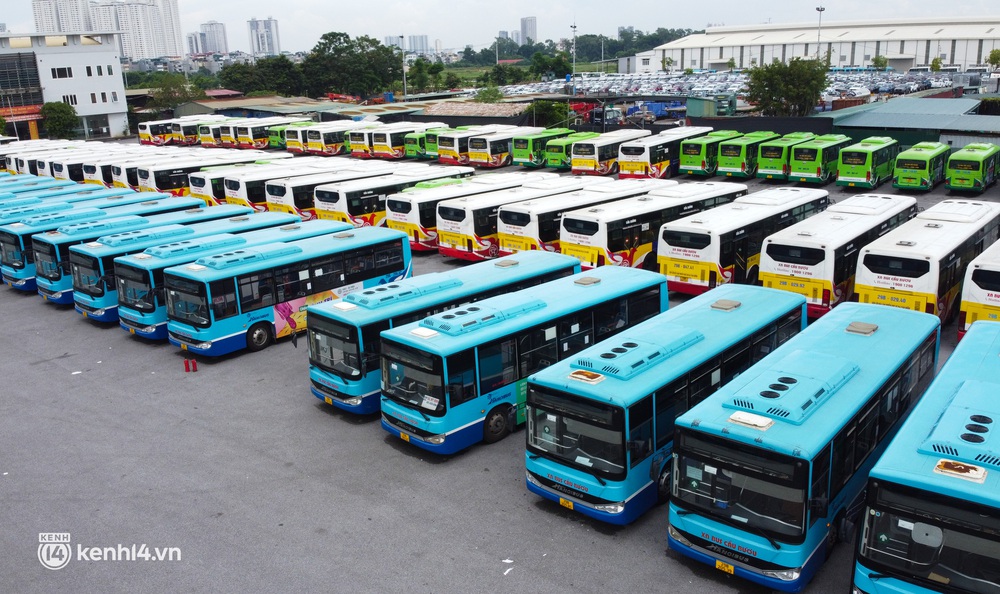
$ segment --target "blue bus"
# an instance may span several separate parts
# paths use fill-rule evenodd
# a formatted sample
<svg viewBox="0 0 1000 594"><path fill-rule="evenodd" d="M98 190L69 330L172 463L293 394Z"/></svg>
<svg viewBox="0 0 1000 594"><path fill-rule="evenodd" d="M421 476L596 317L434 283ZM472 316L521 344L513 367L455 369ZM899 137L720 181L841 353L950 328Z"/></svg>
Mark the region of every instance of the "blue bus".
<svg viewBox="0 0 1000 594"><path fill-rule="evenodd" d="M202 256L271 243L293 241L347 230L354 227L346 223L316 220L304 222L293 221L281 226L237 234L229 233L214 235L195 240L186 239L148 248L140 253L116 257L114 261L118 300L119 323L124 330L136 336L151 340L167 340L167 316L163 280L163 272L166 268L191 262Z"/></svg>
<svg viewBox="0 0 1000 594"><path fill-rule="evenodd" d="M118 322L118 305L117 282L115 278L114 259L120 256L141 252L147 248L183 240L194 240L222 233L236 233L271 228L296 222L283 213L254 213L237 206L242 212L227 218L221 217L203 222L188 224L176 223L122 231L102 236L94 241L69 246L69 259L72 276L73 299L76 311L91 320L99 322ZM202 209L211 212L217 211L221 206Z"/></svg>
<svg viewBox="0 0 1000 594"><path fill-rule="evenodd" d="M149 200L123 206L117 206L121 202L107 203L108 208L95 207L75 208L60 212L31 216L14 223L0 225L0 271L4 283L13 288L26 292L35 293L37 289L32 239L35 234L55 231L60 227L68 224L134 215L149 215L204 207L204 202L196 199L168 197L163 199Z"/></svg>
<svg viewBox="0 0 1000 594"><path fill-rule="evenodd" d="M953 592L958 593L1000 593L1000 450L992 436L1000 416L1000 322L975 321L868 476L866 506L860 525L852 592L874 594L878 592L909 593Z"/></svg>
<svg viewBox="0 0 1000 594"><path fill-rule="evenodd" d="M379 398L381 375L379 365L379 335L381 331L403 325L463 304L516 291L580 272L579 259L555 253L534 251L471 265L446 272L423 275L388 285L350 294L342 299L310 307L307 312L311 391L314 395L329 404L355 414L371 414L380 410Z"/></svg>
<svg viewBox="0 0 1000 594"><path fill-rule="evenodd" d="M74 303L73 282L70 258L70 246L97 241L103 236L139 230L153 229L163 225L188 225L248 214L246 207L239 207L222 209L193 207L188 209L144 216L132 215L123 217L107 218L66 224L53 231L35 234L31 241L37 291L46 301L66 305Z"/></svg>
<svg viewBox="0 0 1000 594"><path fill-rule="evenodd" d="M168 318L168 340L188 352L212 356L222 355L246 348L258 352L276 339L305 331L307 307L359 290L387 284L409 277L412 273L409 242L405 234L383 228L358 228L325 236L284 243L275 243L203 257L190 264L168 268L164 272Z"/></svg>
<svg viewBox="0 0 1000 594"><path fill-rule="evenodd" d="M602 267L517 292L495 297L381 332L381 425L386 431L423 449L440 454L453 454L481 441L496 443L523 421L529 375L668 309L666 279L657 273L625 267Z"/></svg>
<svg viewBox="0 0 1000 594"><path fill-rule="evenodd" d="M674 419L805 328L807 317L805 297L750 285L722 285L533 375L527 381L526 484L529 491L589 517L613 524L628 524L669 495Z"/></svg>
<svg viewBox="0 0 1000 594"><path fill-rule="evenodd" d="M119 189L96 188L92 191L80 195L78 200L75 194L63 198L67 200L49 200L31 199L17 206L0 205L0 225L19 221L31 216L61 212L75 208L82 208L89 207L91 201L96 203L101 200L114 197L135 196L142 199L137 201L149 200L149 195L142 195L129 189ZM134 202L119 202L119 204L126 204Z"/></svg>
<svg viewBox="0 0 1000 594"><path fill-rule="evenodd" d="M860 511L867 474L894 435L916 401L933 378L937 361L940 319L928 313L852 302L839 305L765 358L676 420L669 514L668 544L672 550L724 572L782 591L796 592L805 587L842 537L846 539Z"/></svg>
<svg viewBox="0 0 1000 594"><path fill-rule="evenodd" d="M76 182L45 177L36 177L28 179L15 181L3 185L0 189L0 199L11 198L15 198L19 194L40 190L80 186Z"/></svg>
<svg viewBox="0 0 1000 594"><path fill-rule="evenodd" d="M19 193L7 198L0 198L0 209L42 204L50 202L65 202L72 203L91 199L96 195L103 196L124 195L128 192L135 192L129 189L119 188L114 189L116 193L100 193L102 190L106 192L108 188L97 187L92 185L75 184L71 186L66 186Z"/></svg>

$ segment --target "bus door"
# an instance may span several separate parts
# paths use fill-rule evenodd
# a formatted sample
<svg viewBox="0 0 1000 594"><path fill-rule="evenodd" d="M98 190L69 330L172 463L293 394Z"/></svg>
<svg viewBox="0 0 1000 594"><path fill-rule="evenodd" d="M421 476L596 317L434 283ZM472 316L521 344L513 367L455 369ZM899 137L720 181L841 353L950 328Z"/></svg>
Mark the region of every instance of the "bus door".
<svg viewBox="0 0 1000 594"><path fill-rule="evenodd" d="M752 232L745 228L736 231L732 240L733 248L733 258L734 264L732 276L729 280L729 282L740 284L746 284L747 276L747 271L751 265L750 259L755 255L752 248Z"/></svg>

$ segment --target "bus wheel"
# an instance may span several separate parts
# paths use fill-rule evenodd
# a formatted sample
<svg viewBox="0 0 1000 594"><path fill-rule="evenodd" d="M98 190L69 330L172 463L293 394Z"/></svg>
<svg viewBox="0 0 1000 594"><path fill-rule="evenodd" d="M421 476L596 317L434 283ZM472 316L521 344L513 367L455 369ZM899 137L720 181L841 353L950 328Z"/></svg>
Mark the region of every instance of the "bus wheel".
<svg viewBox="0 0 1000 594"><path fill-rule="evenodd" d="M843 523L844 512L842 510L835 518L831 524L829 529L825 548L826 558L829 559L835 546L840 539L840 534L839 530Z"/></svg>
<svg viewBox="0 0 1000 594"><path fill-rule="evenodd" d="M269 345L272 339L272 332L269 324L265 322L260 322L252 326L248 331L246 336L247 348L253 352L260 351Z"/></svg>
<svg viewBox="0 0 1000 594"><path fill-rule="evenodd" d="M505 406L493 408L487 415L484 422L484 434L483 438L486 443L495 443L504 437L510 430L508 426L508 413L509 407Z"/></svg>
<svg viewBox="0 0 1000 594"><path fill-rule="evenodd" d="M660 504L665 503L668 501L670 494L671 480L670 461L669 458L666 464L660 474L657 481L657 500Z"/></svg>

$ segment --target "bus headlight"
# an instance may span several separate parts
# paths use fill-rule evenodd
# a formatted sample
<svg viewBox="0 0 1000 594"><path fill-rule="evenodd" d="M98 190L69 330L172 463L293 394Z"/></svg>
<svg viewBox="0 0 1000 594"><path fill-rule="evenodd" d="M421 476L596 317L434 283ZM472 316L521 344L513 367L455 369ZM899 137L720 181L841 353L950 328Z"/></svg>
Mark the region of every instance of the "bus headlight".
<svg viewBox="0 0 1000 594"><path fill-rule="evenodd" d="M691 542L687 539L678 531L671 526L668 526L668 532L669 536L683 545L688 547L692 546Z"/></svg>
<svg viewBox="0 0 1000 594"><path fill-rule="evenodd" d="M212 344L211 342L202 342L194 345L195 348L202 350L207 350L211 348Z"/></svg>
<svg viewBox="0 0 1000 594"><path fill-rule="evenodd" d="M156 330L156 326L154 325L150 325L152 326L146 326L137 330L138 332L146 334L152 333Z"/></svg>
<svg viewBox="0 0 1000 594"><path fill-rule="evenodd" d="M344 400L344 402L348 405L353 406L357 406L361 405L362 401L362 399L358 397L352 397Z"/></svg>
<svg viewBox="0 0 1000 594"><path fill-rule="evenodd" d="M431 444L440 445L444 443L445 439L445 435L436 435L425 438L424 442L425 441Z"/></svg>
<svg viewBox="0 0 1000 594"><path fill-rule="evenodd" d="M92 311L94 312L90 312L90 315L96 316L101 317L99 316L104 316L106 312L106 310L102 308L103 309L99 309Z"/></svg>
<svg viewBox="0 0 1000 594"><path fill-rule="evenodd" d="M851 593L852 594L867 594L867 593L856 586L852 586Z"/></svg>
<svg viewBox="0 0 1000 594"><path fill-rule="evenodd" d="M14 287L21 287L25 285L27 283L27 279L22 279L12 282L11 286Z"/></svg>
<svg viewBox="0 0 1000 594"><path fill-rule="evenodd" d="M798 579L801 572L799 567L795 569L791 569L776 571L761 571L762 575L784 581L794 581Z"/></svg>
<svg viewBox="0 0 1000 594"><path fill-rule="evenodd" d="M618 501L617 503L594 505L595 510L601 511L612 514L621 514L624 510L624 504Z"/></svg>
<svg viewBox="0 0 1000 594"><path fill-rule="evenodd" d="M530 472L526 470L525 472L526 474L526 481L536 486L541 486L541 485L533 476Z"/></svg>

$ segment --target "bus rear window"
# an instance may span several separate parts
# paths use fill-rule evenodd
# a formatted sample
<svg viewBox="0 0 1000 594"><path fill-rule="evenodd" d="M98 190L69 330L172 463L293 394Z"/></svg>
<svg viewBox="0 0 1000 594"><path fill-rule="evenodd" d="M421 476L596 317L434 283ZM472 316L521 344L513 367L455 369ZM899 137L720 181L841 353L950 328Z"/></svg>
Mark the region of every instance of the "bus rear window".
<svg viewBox="0 0 1000 594"><path fill-rule="evenodd" d="M530 221L530 215L526 213L500 210L498 214L500 221L508 225L520 227L526 227Z"/></svg>
<svg viewBox="0 0 1000 594"><path fill-rule="evenodd" d="M408 213L412 210L412 205L410 202L406 201L390 199L386 201L387 211L401 213Z"/></svg>
<svg viewBox="0 0 1000 594"><path fill-rule="evenodd" d="M546 152L551 154L555 154L562 155L564 152L564 146L557 144L551 144L546 146Z"/></svg>
<svg viewBox="0 0 1000 594"><path fill-rule="evenodd" d="M918 160L908 159L897 160L895 167L899 169L921 171L925 171L927 168L927 162Z"/></svg>
<svg viewBox="0 0 1000 594"><path fill-rule="evenodd" d="M710 245L712 239L708 234L683 231L666 230L663 234L663 239L669 246L674 247L693 249L700 250Z"/></svg>
<svg viewBox="0 0 1000 594"><path fill-rule="evenodd" d="M686 143L682 145L682 153L686 155L691 155L693 156L700 155L702 151L702 145L693 143Z"/></svg>
<svg viewBox="0 0 1000 594"><path fill-rule="evenodd" d="M448 221L459 222L465 220L465 212L463 209L444 206L440 206L438 209L438 216Z"/></svg>
<svg viewBox="0 0 1000 594"><path fill-rule="evenodd" d="M840 156L842 164L851 165L865 165L867 161L869 153L862 151L842 151Z"/></svg>
<svg viewBox="0 0 1000 594"><path fill-rule="evenodd" d="M793 159L797 161L810 162L814 162L817 160L818 150L813 148L797 148L793 150Z"/></svg>
<svg viewBox="0 0 1000 594"><path fill-rule="evenodd" d="M564 229L569 232L583 235L592 236L597 233L599 226L597 222L570 218L564 218L562 222Z"/></svg>
<svg viewBox="0 0 1000 594"><path fill-rule="evenodd" d="M482 151L488 149L488 143L486 139L482 138L474 138L469 141L469 148L473 150L478 150Z"/></svg>
<svg viewBox="0 0 1000 594"><path fill-rule="evenodd" d="M766 246L766 254L776 261L791 264L797 264L813 266L820 263L825 259L825 255L822 249L772 243Z"/></svg>
<svg viewBox="0 0 1000 594"><path fill-rule="evenodd" d="M438 147L449 148L453 148L455 145L455 139L450 137L439 137L438 142Z"/></svg>
<svg viewBox="0 0 1000 594"><path fill-rule="evenodd" d="M762 146L760 149L760 157L768 159L779 159L783 158L784 154L784 148L779 146Z"/></svg>
<svg viewBox="0 0 1000 594"><path fill-rule="evenodd" d="M585 143L578 143L574 145L573 152L575 155L590 156L595 155L595 148L593 144Z"/></svg>
<svg viewBox="0 0 1000 594"><path fill-rule="evenodd" d="M619 148L622 155L631 156L641 156L645 153L645 148L640 146L623 146Z"/></svg>
<svg viewBox="0 0 1000 594"><path fill-rule="evenodd" d="M976 172L980 171L980 163L976 161L964 160L951 160L948 166L950 169L962 171L974 171Z"/></svg>
<svg viewBox="0 0 1000 594"><path fill-rule="evenodd" d="M991 291L1000 291L1000 271L982 269L978 269L973 271L971 279L976 286L984 290Z"/></svg>
<svg viewBox="0 0 1000 594"><path fill-rule="evenodd" d="M873 254L864 255L863 265L874 273L879 274L909 278L918 278L929 272L930 268L930 264L928 261Z"/></svg>
<svg viewBox="0 0 1000 594"><path fill-rule="evenodd" d="M518 150L525 150L529 148L529 143L527 139L522 138L514 139L513 144L514 148Z"/></svg>
<svg viewBox="0 0 1000 594"><path fill-rule="evenodd" d="M265 188L265 192L270 195L281 197L285 195L287 190L285 186L278 184L267 184Z"/></svg>
<svg viewBox="0 0 1000 594"><path fill-rule="evenodd" d="M742 152L742 145L736 144L721 144L719 151L720 156L729 157L737 157L741 156Z"/></svg>

